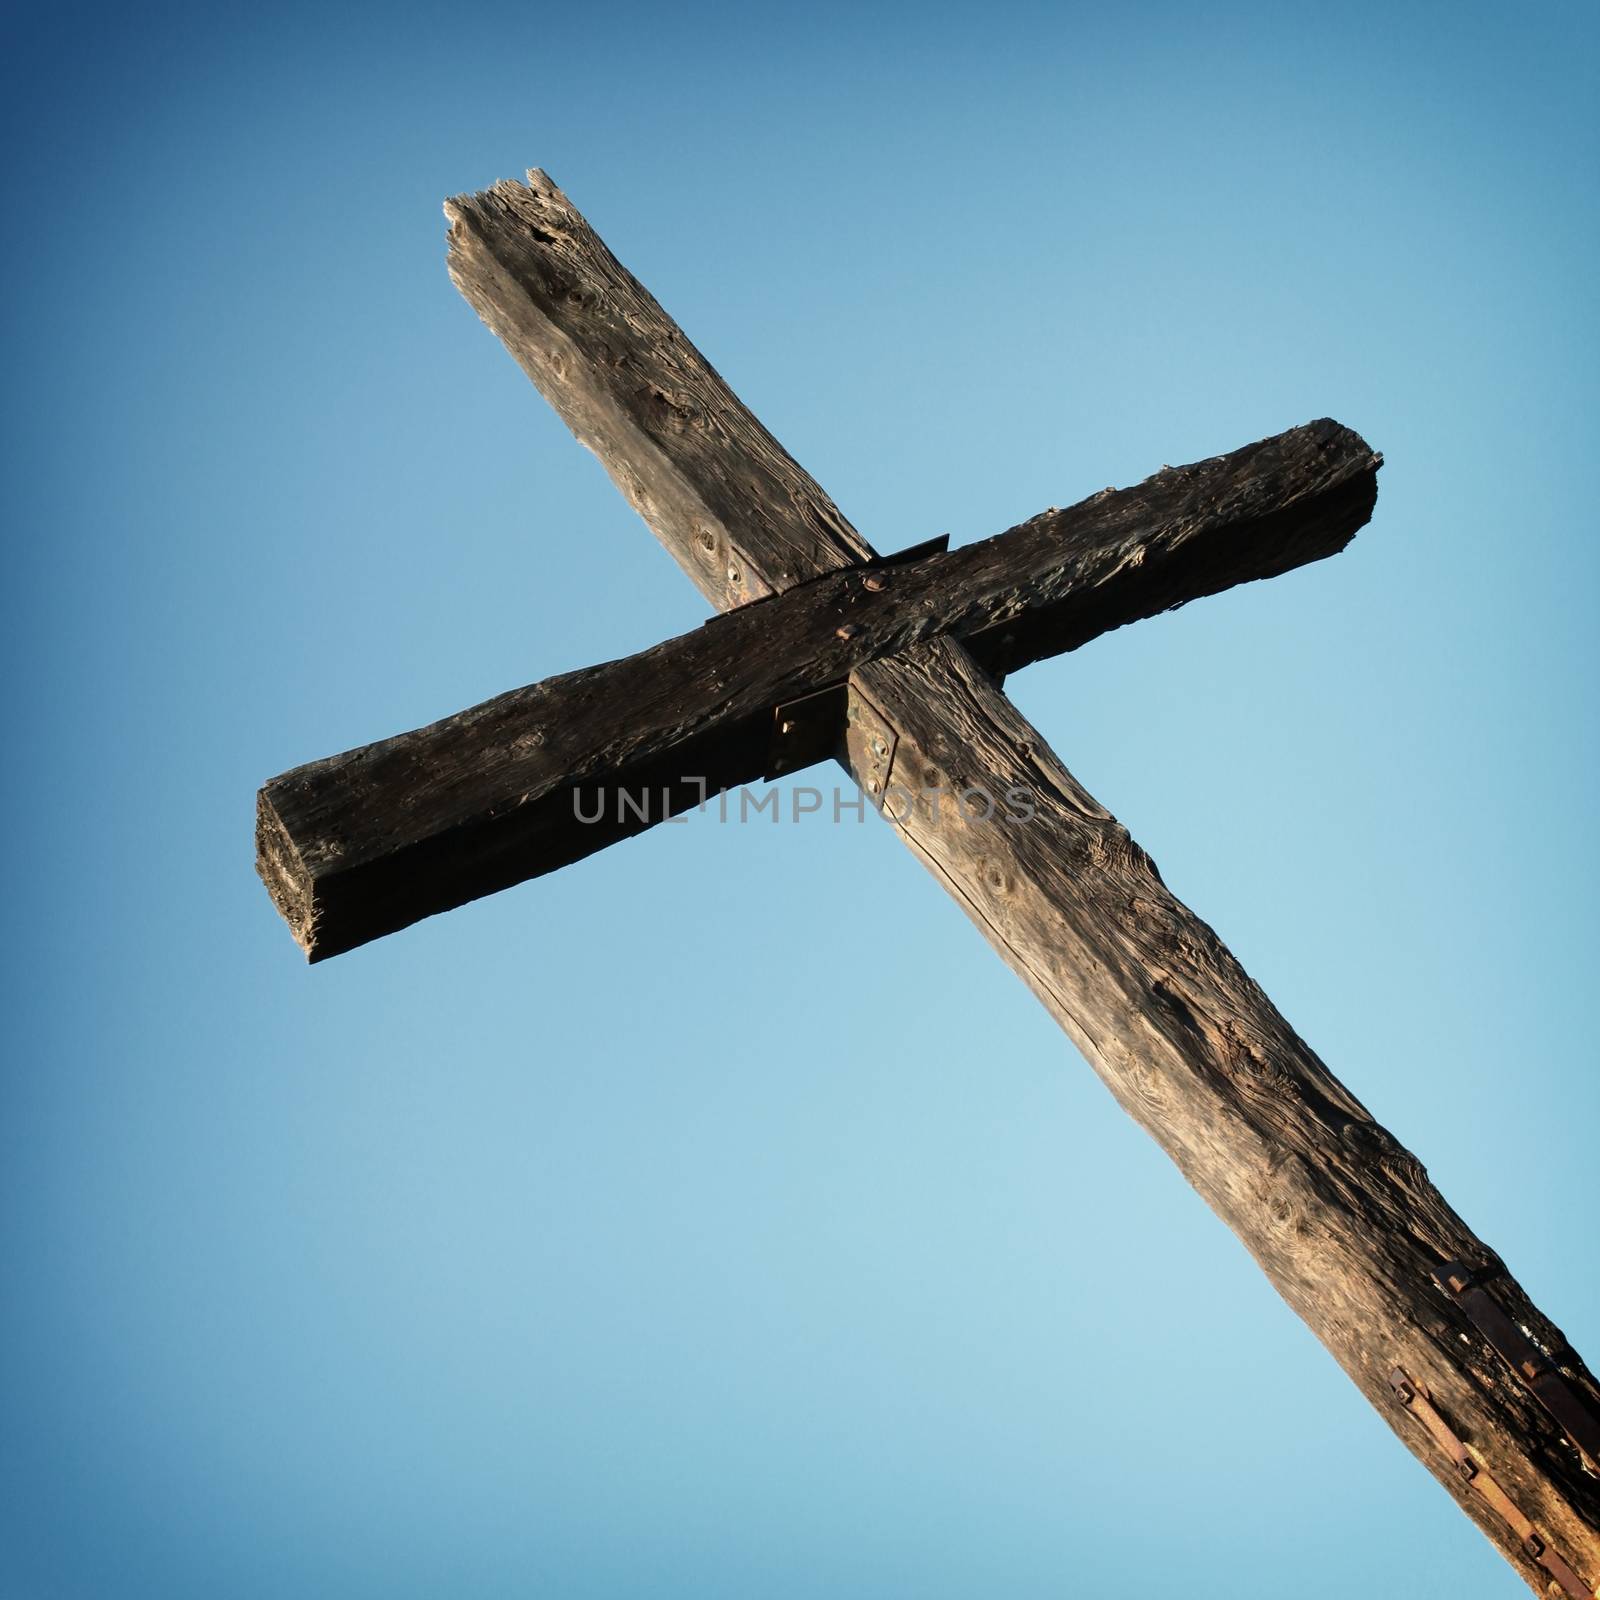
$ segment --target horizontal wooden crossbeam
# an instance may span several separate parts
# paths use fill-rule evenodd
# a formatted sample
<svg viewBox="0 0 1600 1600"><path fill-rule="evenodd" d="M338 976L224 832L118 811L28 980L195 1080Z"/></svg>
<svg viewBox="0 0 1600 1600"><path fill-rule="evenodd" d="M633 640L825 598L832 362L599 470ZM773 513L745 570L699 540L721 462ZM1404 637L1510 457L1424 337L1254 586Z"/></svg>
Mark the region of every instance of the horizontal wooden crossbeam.
<svg viewBox="0 0 1600 1600"><path fill-rule="evenodd" d="M545 680L414 731L298 768L267 783L259 797L258 861L273 898L312 961L326 958L433 914L564 865L678 812L718 790L763 777L777 708L845 682L853 670L944 634L963 638L980 661L998 673L1077 647L1103 632L1243 582L1271 576L1340 551L1372 512L1379 457L1353 432L1325 418L1223 456L1159 473L1135 488L1103 492L1067 510L1052 510L982 543L903 564L842 569L714 618L698 630L627 658ZM789 770L836 751L836 740L822 739L788 762Z"/></svg>

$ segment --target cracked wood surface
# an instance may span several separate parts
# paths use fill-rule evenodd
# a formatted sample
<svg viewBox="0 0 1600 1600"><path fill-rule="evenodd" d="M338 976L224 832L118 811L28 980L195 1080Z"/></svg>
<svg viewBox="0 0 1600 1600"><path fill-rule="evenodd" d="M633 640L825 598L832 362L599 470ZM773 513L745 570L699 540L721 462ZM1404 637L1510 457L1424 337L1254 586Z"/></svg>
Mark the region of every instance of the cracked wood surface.
<svg viewBox="0 0 1600 1600"><path fill-rule="evenodd" d="M1326 1068L1206 925L1166 889L1153 862L1113 817L1083 790L1004 693L956 642L941 639L861 668L851 681L895 726L890 823L1071 1037L1122 1106L1162 1147L1404 1442L1541 1595L1547 1575L1394 1396L1388 1374L1397 1366L1425 1385L1459 1437L1544 1537L1592 1586L1600 1577L1600 1479L1432 1274L1457 1259L1492 1277L1491 1292L1594 1409L1600 1394L1584 1363L1432 1185L1423 1167ZM1000 795L1016 785L1036 807L1028 822L935 815L924 788L955 794L974 784Z"/></svg>
<svg viewBox="0 0 1600 1600"><path fill-rule="evenodd" d="M894 730L893 773L1029 789L1038 810L1027 826L910 811L896 829L1063 1026L1124 1107L1153 1134L1398 1435L1539 1594L1548 1575L1382 1382L1397 1363L1425 1386L1457 1437L1590 1586L1600 1579L1600 1480L1430 1274L1447 1257L1496 1273L1492 1292L1591 1408L1600 1398L1588 1369L1430 1184L1419 1162L1383 1129L1295 1034L1206 926L1167 892L1148 857L1080 787L962 643L941 637L855 669L849 687ZM866 558L871 551L828 499L752 417L544 174L449 203L452 277L709 598L722 609Z"/></svg>
<svg viewBox="0 0 1600 1600"><path fill-rule="evenodd" d="M526 185L508 181L445 203L450 229L448 266L452 280L707 598L722 610L869 557L871 549L827 496L737 398L642 285L620 264L556 185L535 170Z"/></svg>
<svg viewBox="0 0 1600 1600"><path fill-rule="evenodd" d="M705 626L631 657L544 680L418 730L295 769L263 786L258 807L262 876L310 959L322 960L433 914L577 860L715 793L763 777L777 707L843 684L855 667L945 633L961 635L984 661L1007 670L1206 594L1336 553L1368 517L1375 497L1376 459L1360 437L1325 419L1191 467L1167 468L1136 488L1103 492L1067 511L1053 510L980 544L888 567L842 569L716 617Z"/></svg>

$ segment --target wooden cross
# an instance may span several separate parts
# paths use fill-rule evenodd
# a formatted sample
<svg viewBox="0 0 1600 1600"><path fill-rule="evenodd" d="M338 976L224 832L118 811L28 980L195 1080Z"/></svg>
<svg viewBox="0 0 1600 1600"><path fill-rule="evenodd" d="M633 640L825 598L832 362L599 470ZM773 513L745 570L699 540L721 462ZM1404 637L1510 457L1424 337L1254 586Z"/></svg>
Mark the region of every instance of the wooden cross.
<svg viewBox="0 0 1600 1600"><path fill-rule="evenodd" d="M1124 1108L1158 1141L1398 1435L1539 1593L1592 1596L1600 1579L1600 1390L1580 1358L1434 1188L1422 1167L1331 1074L1201 920L1177 901L1125 829L1076 782L1000 688L1005 673L1139 618L1336 553L1372 513L1380 459L1351 431L1328 419L1033 519L978 545L881 558L768 433L544 173L446 204L452 279L719 612L699 630L626 659L556 677L410 733L298 768L266 784L258 797L257 868L313 962L569 862L733 788L835 755L1072 1039Z"/></svg>

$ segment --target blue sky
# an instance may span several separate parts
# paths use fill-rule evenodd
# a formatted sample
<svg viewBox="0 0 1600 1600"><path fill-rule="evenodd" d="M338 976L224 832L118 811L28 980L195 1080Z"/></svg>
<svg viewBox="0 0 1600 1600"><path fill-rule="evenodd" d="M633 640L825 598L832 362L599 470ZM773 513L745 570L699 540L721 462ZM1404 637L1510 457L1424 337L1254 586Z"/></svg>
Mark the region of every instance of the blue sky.
<svg viewBox="0 0 1600 1600"><path fill-rule="evenodd" d="M1041 509L1331 413L1387 455L1375 521L1340 558L1124 631L1012 680L1015 698L1357 1095L1394 1130L1581 1350L1600 1346L1594 1193L1594 578L1596 14L1592 6L526 8L37 10L7 19L7 647L11 660L9 1059L0 1136L0 1591L7 1596L1093 1596L1158 1585L1203 1595L1456 1596L1523 1591L882 823L674 827L312 970L303 966L251 872L253 791L279 770L694 626L703 604L447 282L440 200L542 164L875 545L984 537Z"/></svg>

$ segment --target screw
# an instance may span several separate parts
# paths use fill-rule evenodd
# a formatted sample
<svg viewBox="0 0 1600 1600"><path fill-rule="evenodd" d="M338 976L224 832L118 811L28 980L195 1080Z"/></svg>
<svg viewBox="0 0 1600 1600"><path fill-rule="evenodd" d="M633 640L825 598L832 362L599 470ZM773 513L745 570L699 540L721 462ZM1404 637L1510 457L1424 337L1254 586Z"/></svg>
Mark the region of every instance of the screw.
<svg viewBox="0 0 1600 1600"><path fill-rule="evenodd" d="M886 742L881 736L874 736L871 745L872 753L880 758L887 755L888 749Z"/></svg>
<svg viewBox="0 0 1600 1600"><path fill-rule="evenodd" d="M742 581L742 576L738 569L734 567L729 567L727 574L727 580L730 585L738 586Z"/></svg>
<svg viewBox="0 0 1600 1600"><path fill-rule="evenodd" d="M836 635L839 639L847 641L855 637L860 631L859 626L853 623L845 623L836 629Z"/></svg>
<svg viewBox="0 0 1600 1600"><path fill-rule="evenodd" d="M781 723L779 731L783 734L788 734L792 733L796 730L797 724L794 720L786 720Z"/></svg>
<svg viewBox="0 0 1600 1600"><path fill-rule="evenodd" d="M880 786L878 778L869 778L867 786L869 792L875 794L878 792Z"/></svg>
<svg viewBox="0 0 1600 1600"><path fill-rule="evenodd" d="M888 579L880 574L873 573L866 576L863 580L863 587L870 592L879 593L887 589L888 585Z"/></svg>

